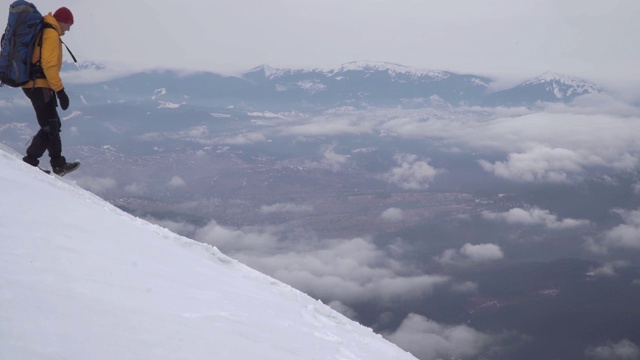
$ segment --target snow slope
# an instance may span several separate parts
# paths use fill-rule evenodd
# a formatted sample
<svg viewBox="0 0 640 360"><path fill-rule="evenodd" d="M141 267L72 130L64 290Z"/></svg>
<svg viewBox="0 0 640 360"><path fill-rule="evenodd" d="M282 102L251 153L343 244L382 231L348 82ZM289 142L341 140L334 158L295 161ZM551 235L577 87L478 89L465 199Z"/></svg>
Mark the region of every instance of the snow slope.
<svg viewBox="0 0 640 360"><path fill-rule="evenodd" d="M0 149L0 302L0 359L78 360L207 359L297 359L383 360L415 358L378 335L295 289L249 268L222 254L215 248L195 242L127 214L74 184L72 174L63 179L45 174L24 164L12 154Z"/></svg>

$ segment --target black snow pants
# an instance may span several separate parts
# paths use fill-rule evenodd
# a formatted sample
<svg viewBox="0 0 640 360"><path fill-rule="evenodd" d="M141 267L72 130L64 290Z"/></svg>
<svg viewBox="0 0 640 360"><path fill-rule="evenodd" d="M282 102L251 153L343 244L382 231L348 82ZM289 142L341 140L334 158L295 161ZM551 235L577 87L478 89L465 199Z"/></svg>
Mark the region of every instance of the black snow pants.
<svg viewBox="0 0 640 360"><path fill-rule="evenodd" d="M38 166L40 156L41 158L47 149L48 151L52 168L65 166L66 160L62 155L62 147L60 134L61 130L61 122L57 112L57 101L55 93L52 89L46 88L23 88L24 93L30 100L35 111L37 119L40 129L33 138L31 144L27 150L27 156L22 159L33 166Z"/></svg>

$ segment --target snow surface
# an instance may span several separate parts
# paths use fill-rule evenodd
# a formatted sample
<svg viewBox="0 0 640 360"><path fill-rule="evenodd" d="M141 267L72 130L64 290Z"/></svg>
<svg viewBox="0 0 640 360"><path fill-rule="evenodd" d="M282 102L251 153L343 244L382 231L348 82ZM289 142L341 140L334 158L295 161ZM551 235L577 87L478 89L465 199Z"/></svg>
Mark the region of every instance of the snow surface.
<svg viewBox="0 0 640 360"><path fill-rule="evenodd" d="M215 248L188 239L129 215L74 184L72 174L64 178L47 175L25 164L14 155L0 149L0 359L42 360L131 359L234 359L296 359L382 360L415 358L370 330L352 321L307 295L225 256Z"/></svg>

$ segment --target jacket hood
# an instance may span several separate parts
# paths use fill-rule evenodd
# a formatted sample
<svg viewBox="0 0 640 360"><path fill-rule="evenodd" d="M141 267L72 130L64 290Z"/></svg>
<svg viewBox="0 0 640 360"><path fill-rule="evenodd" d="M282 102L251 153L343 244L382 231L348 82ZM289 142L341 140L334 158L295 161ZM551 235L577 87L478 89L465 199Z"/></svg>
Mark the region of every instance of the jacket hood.
<svg viewBox="0 0 640 360"><path fill-rule="evenodd" d="M52 13L51 12L47 15L46 15L43 17L45 22L48 23L53 26L60 36L62 36L62 30L57 20L54 18Z"/></svg>

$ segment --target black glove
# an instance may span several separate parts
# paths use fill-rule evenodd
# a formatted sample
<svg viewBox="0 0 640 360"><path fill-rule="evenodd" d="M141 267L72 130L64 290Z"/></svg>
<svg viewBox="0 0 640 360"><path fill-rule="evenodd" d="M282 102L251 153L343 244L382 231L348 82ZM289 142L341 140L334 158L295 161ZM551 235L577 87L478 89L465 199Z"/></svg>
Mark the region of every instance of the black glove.
<svg viewBox="0 0 640 360"><path fill-rule="evenodd" d="M61 110L66 110L69 106L69 98L64 89L64 88L56 93L59 101L60 107L63 109Z"/></svg>

